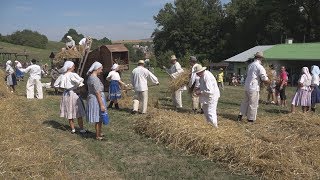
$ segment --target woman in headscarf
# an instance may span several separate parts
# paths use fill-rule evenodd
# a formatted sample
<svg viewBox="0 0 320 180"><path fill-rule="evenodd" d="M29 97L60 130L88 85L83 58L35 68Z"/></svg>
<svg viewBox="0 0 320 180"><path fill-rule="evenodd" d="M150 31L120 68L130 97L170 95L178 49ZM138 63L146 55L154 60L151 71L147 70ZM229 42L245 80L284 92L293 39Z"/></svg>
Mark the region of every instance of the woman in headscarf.
<svg viewBox="0 0 320 180"><path fill-rule="evenodd" d="M311 68L312 77L311 86L312 91L311 96L311 111L315 112L315 108L317 103L320 103L320 95L319 82L319 78L320 70L318 66L314 65Z"/></svg>
<svg viewBox="0 0 320 180"><path fill-rule="evenodd" d="M15 72L11 65L12 65L11 59L10 61L9 59L6 63L6 76L7 86L10 87L11 87L11 92L14 92L15 91L15 87L17 84L15 73Z"/></svg>
<svg viewBox="0 0 320 180"><path fill-rule="evenodd" d="M15 61L16 75L16 76L19 81L23 79L24 75L24 74L20 69L22 68L22 64L18 61Z"/></svg>
<svg viewBox="0 0 320 180"><path fill-rule="evenodd" d="M54 87L59 88L64 90L61 100L60 105L60 117L64 117L68 119L69 120L69 124L71 128L71 133L75 133L76 132L74 123L74 119L77 118L78 120L78 124L80 128L80 133L86 133L86 131L83 126L83 121L82 117L86 116L84 107L81 99L78 94L77 94L73 91L84 85L83 83L84 79L82 78L77 74L73 72L75 68L74 62L70 61L66 61L63 67L59 70L61 74L57 79L54 84Z"/></svg>
<svg viewBox="0 0 320 180"><path fill-rule="evenodd" d="M312 78L307 67L303 67L302 70L302 74L299 80L298 81L298 88L292 100L291 110L291 114L295 112L295 106L302 106L302 111L304 112L308 111L308 110L311 105L311 89L310 87Z"/></svg>
<svg viewBox="0 0 320 180"><path fill-rule="evenodd" d="M100 113L102 112L106 112L107 110L106 105L106 101L104 93L104 87L101 81L98 77L103 71L102 72L103 67L101 63L97 62L94 62L91 66L87 73L89 76L87 80L88 89L87 106L87 120L91 123L95 123L96 137L97 140L103 140L103 135L101 131L102 121L100 117Z"/></svg>
<svg viewBox="0 0 320 180"><path fill-rule="evenodd" d="M109 90L109 95L108 97L110 101L108 108L112 108L113 104L115 104L115 109L119 109L118 100L119 99L121 98L121 90L120 85L121 83L124 87L125 85L126 84L122 82L119 74L117 71L119 66L118 64L114 64L111 69L107 77L107 80L110 81Z"/></svg>

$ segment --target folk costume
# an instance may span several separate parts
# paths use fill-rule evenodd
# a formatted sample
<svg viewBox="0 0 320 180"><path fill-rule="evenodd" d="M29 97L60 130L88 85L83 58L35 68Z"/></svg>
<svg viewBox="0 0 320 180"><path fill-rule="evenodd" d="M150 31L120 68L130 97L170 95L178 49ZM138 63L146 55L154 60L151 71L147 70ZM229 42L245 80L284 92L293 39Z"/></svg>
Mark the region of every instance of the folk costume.
<svg viewBox="0 0 320 180"><path fill-rule="evenodd" d="M259 52L255 54L255 61L248 65L247 77L245 81L245 96L241 104L240 111L237 121L241 121L243 115L247 116L249 122L254 122L256 119L259 101L259 99L260 85L261 81L267 81L269 80L267 76L265 68L261 65L261 60L263 57L263 53Z"/></svg>
<svg viewBox="0 0 320 180"><path fill-rule="evenodd" d="M144 61L143 60L139 60L138 65L139 66L134 69L133 70L131 76L131 82L133 86L135 93L134 99L133 102L133 109L132 114L133 114L137 113L140 109L140 113L144 114L147 113L148 97L148 89L147 80L150 79L153 83L158 84L159 84L158 78L156 76L143 66L144 65Z"/></svg>
<svg viewBox="0 0 320 180"><path fill-rule="evenodd" d="M197 65L195 68L194 72L201 77L200 78L200 85L197 94L199 94L200 103L204 104L203 105L203 111L206 118L207 122L212 124L214 127L218 127L217 118L217 110L216 112L219 96L220 98L220 92L216 79L211 72L207 71L205 67L200 66L202 65Z"/></svg>
<svg viewBox="0 0 320 180"><path fill-rule="evenodd" d="M36 91L37 91L36 97L39 99L43 99L43 95L41 79L41 74L44 73L39 65L36 64L36 60L32 59L32 64L25 69L21 68L20 71L24 73L29 73L30 75L26 85L27 98L29 99L33 99L34 97L34 87L36 87Z"/></svg>

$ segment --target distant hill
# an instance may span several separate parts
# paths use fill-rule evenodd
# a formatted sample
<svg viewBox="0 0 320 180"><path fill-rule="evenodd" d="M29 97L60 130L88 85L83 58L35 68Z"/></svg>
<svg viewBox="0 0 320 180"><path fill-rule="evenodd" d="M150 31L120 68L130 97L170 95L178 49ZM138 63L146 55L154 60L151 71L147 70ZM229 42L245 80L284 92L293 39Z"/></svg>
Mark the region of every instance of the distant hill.
<svg viewBox="0 0 320 180"><path fill-rule="evenodd" d="M33 48L33 47L17 45L4 42L0 42L0 52L16 53L21 54L25 54L25 53L29 55L29 61L34 58L40 61L41 64L49 63L51 61L50 60L49 56L52 51L56 51L55 52L62 50L60 49L65 46L64 43L61 42L49 41L46 49ZM6 63L4 62L8 60L8 57L1 57L0 60L0 64ZM25 58L20 56L18 60L22 62L26 62ZM15 57L13 56L12 55L10 60L15 60Z"/></svg>
<svg viewBox="0 0 320 180"><path fill-rule="evenodd" d="M148 38L148 39L133 40L118 40L112 41L113 44L124 43L133 43L148 42L153 42L153 39L152 38Z"/></svg>

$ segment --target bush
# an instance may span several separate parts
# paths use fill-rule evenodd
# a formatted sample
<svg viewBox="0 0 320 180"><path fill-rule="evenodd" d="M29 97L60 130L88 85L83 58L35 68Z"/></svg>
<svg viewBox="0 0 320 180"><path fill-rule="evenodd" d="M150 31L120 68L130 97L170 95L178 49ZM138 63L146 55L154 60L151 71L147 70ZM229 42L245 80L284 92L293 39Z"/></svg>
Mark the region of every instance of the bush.
<svg viewBox="0 0 320 180"><path fill-rule="evenodd" d="M25 29L26 30L21 31L17 31L3 39L4 38L0 38L7 42L14 44L26 46L30 46L32 47L45 49L48 42L48 38L44 35L41 34L36 31L33 31Z"/></svg>

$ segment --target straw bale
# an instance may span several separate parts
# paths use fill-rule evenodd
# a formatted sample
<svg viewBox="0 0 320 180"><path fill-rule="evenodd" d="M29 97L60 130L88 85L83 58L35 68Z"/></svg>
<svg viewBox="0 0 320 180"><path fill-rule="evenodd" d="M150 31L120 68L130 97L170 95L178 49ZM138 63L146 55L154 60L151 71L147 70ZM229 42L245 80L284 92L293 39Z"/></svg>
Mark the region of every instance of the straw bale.
<svg viewBox="0 0 320 180"><path fill-rule="evenodd" d="M319 139L320 135L320 125L318 117L305 115L298 113L294 115L283 115L276 119L269 117L258 118L256 124L249 124L245 122L239 122L231 121L219 116L219 128L214 128L210 125L206 123L204 116L191 114L183 114L172 111L158 109L154 109L145 117L140 117L135 120L135 130L138 132L154 139L159 143L164 143L173 148L183 150L189 153L201 155L213 160L226 163L229 168L236 172L240 171L258 175L265 179L319 179L320 161L320 143Z"/></svg>
<svg viewBox="0 0 320 180"><path fill-rule="evenodd" d="M175 79L171 79L169 83L169 88L172 92L176 91L182 87L188 85L188 84L190 80L191 75L191 71L190 70L186 70L182 73L176 78Z"/></svg>
<svg viewBox="0 0 320 180"><path fill-rule="evenodd" d="M53 63L58 66L62 66L64 62L64 59L78 59L82 58L82 54L78 51L77 50L73 50L69 49L71 50L64 50L56 54L55 59L54 57Z"/></svg>

